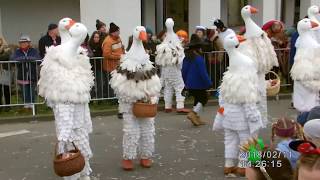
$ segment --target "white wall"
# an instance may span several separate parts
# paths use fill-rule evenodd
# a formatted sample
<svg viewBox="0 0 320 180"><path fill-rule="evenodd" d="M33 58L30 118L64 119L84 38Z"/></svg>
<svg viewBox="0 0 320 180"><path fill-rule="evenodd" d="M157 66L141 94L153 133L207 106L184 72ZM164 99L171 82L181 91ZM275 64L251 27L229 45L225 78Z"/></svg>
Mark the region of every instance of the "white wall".
<svg viewBox="0 0 320 180"><path fill-rule="evenodd" d="M285 0L285 13L284 22L286 26L287 27L289 27L293 26L294 22L295 8L295 2L291 0Z"/></svg>
<svg viewBox="0 0 320 180"><path fill-rule="evenodd" d="M72 18L76 20L80 20L79 0L39 0L1 0L0 4L1 8L2 20L2 31L3 35L8 42L16 44L21 33L29 34L33 43L36 47L41 36L47 32L47 28L49 23L56 23L62 18L67 16Z"/></svg>
<svg viewBox="0 0 320 180"><path fill-rule="evenodd" d="M2 20L1 15L2 17L1 10L1 6L0 9L0 36L3 36L2 31Z"/></svg>
<svg viewBox="0 0 320 180"><path fill-rule="evenodd" d="M195 26L200 24L200 1L202 0L189 0L189 37L195 30Z"/></svg>
<svg viewBox="0 0 320 180"><path fill-rule="evenodd" d="M279 17L277 17L278 11L278 0L263 0L263 13L262 24L263 24L271 20L275 19L279 19Z"/></svg>
<svg viewBox="0 0 320 180"><path fill-rule="evenodd" d="M127 47L128 38L132 33L133 30L136 26L141 25L141 0L80 0L81 22L85 24L88 28L90 34L96 29L95 24L97 18L106 23L108 28L110 22L113 22L120 27L120 35L122 39L123 44Z"/></svg>
<svg viewBox="0 0 320 180"><path fill-rule="evenodd" d="M252 18L256 23L257 25L262 26L263 24L263 12L264 14L263 2L266 0L249 0L249 5L250 5L258 9L259 10L258 13L253 15Z"/></svg>
<svg viewBox="0 0 320 180"><path fill-rule="evenodd" d="M220 1L222 0L189 0L189 34L193 33L195 30L195 26L200 25L208 27L212 26L213 22L209 21L215 18L220 18L221 16L221 6Z"/></svg>
<svg viewBox="0 0 320 180"><path fill-rule="evenodd" d="M146 27L148 27L152 29L153 33L155 33L155 23L156 21L155 12L156 14L155 9L155 5L156 7L155 2L157 0L146 0L145 3L144 11L145 15L145 16L141 18L144 18L144 22Z"/></svg>
<svg viewBox="0 0 320 180"><path fill-rule="evenodd" d="M200 5L201 12L200 10L200 24L206 27L212 26L213 23L209 20L211 20L214 18L220 18L221 16L221 0L200 0L201 4Z"/></svg>

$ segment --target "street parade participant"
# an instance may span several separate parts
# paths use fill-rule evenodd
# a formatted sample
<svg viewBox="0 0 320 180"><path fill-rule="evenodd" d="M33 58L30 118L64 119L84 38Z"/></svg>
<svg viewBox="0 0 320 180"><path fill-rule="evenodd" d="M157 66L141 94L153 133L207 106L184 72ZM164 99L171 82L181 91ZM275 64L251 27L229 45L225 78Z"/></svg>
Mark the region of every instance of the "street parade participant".
<svg viewBox="0 0 320 180"><path fill-rule="evenodd" d="M240 48L243 53L252 58L256 64L259 81L259 85L258 87L261 98L261 100L258 105L262 118L265 127L268 121L267 104L266 85L265 74L269 72L274 66L278 66L278 60L271 41L266 33L252 20L251 15L257 13L258 11L257 9L249 5L243 7L241 11L241 15L245 23L245 27L246 31L244 35L247 41L241 44Z"/></svg>
<svg viewBox="0 0 320 180"><path fill-rule="evenodd" d="M224 74L221 86L220 85L219 106L220 106L214 124L220 123L224 131L225 157L225 162L224 173L226 177L245 176L245 168L244 166L246 159L239 155L240 150L239 145L245 142L251 137L257 136L259 131L263 126L262 118L257 106L260 98L259 91L258 92L259 82L256 67L252 59L242 53L238 48L241 42L245 40L243 38L232 33L225 37L224 42L224 46L229 56L229 60L230 64L227 71Z"/></svg>
<svg viewBox="0 0 320 180"><path fill-rule="evenodd" d="M161 67L161 79L164 90L165 112L172 112L172 102L173 94L175 94L176 100L176 107L178 113L187 113L190 111L186 109L185 110L184 105L185 97L181 94L184 88L184 84L181 72L182 64L183 60L185 56L184 53L184 49L179 38L174 32L174 22L172 18L168 18L165 23L166 27L166 36L161 44L157 46L156 59L156 64Z"/></svg>
<svg viewBox="0 0 320 180"><path fill-rule="evenodd" d="M190 95L194 97L193 110L187 114L187 118L191 121L194 126L204 125L205 123L200 117L200 113L203 108L203 106L207 104L208 100L207 90L212 86L212 83L207 72L205 61L202 55L201 48L204 43L196 34L192 34L190 43L187 46L185 52L186 56L183 61L182 72L183 79L185 84L186 88L190 94Z"/></svg>
<svg viewBox="0 0 320 180"><path fill-rule="evenodd" d="M154 151L155 142L154 137L155 133L154 118L138 118L133 113L133 104L138 101L142 101L147 100L154 104L158 101L158 97L161 89L161 85L160 80L156 73L156 70L149 58L149 56L146 52L143 46L143 41L147 41L147 34L145 28L142 26L137 26L133 32L133 42L129 51L121 57L121 64L111 74L112 77L110 83L116 94L119 100L119 109L120 113L123 113L123 157L122 166L124 170L134 170L133 160L139 157L141 166L147 168L151 167L152 163L151 159Z"/></svg>
<svg viewBox="0 0 320 180"><path fill-rule="evenodd" d="M299 33L299 37L296 44L296 54L294 58L294 63L291 70L291 76L294 81L293 92L293 104L296 109L302 114L309 111L316 106L319 106L320 77L319 72L319 52L320 44L316 40L313 35L312 29L319 25L309 19L306 18L299 21L297 27Z"/></svg>
<svg viewBox="0 0 320 180"><path fill-rule="evenodd" d="M94 79L89 60L86 54L82 51L83 54L79 54L78 49L86 37L87 33L87 29L82 23L76 23L72 20L63 19L59 23L59 28L62 38L67 37L70 39L62 39L62 44L56 47L52 46L47 49L47 52L41 65L42 66L40 74L39 87L39 95L45 98L48 104L53 110L55 118L55 122L58 145L58 153L63 154L61 158L68 158L66 152L71 149L73 144L79 149L85 160L85 166L82 172L76 174L69 177L63 177L67 180L76 180L80 178L82 180L90 180L90 175L92 171L90 167L89 160L92 156L92 152L89 143L89 135L92 131L92 125L89 107L90 96L90 92ZM68 31L60 31L63 26ZM63 34L68 32L70 36Z"/></svg>

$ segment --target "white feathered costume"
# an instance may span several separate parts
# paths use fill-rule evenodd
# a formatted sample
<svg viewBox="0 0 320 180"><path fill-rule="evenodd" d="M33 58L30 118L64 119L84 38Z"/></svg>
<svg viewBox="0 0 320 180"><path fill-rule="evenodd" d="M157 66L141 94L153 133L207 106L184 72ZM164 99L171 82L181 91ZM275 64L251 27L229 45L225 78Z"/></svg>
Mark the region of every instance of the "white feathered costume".
<svg viewBox="0 0 320 180"><path fill-rule="evenodd" d="M274 66L278 67L279 66L276 53L275 54L274 48L270 40L267 35L251 18L251 14L257 13L257 9L249 5L242 7L241 14L243 19L245 23L246 32L244 36L247 40L240 45L241 52L245 54L251 58L256 64L259 81L259 87L258 87L261 98L260 104L258 104L262 117L264 124L267 124L268 121L267 104L266 87L265 74L269 72Z"/></svg>
<svg viewBox="0 0 320 180"><path fill-rule="evenodd" d="M142 159L147 159L151 158L154 151L154 137L155 131L154 122L154 118L143 119L139 119L134 116L132 112L132 106L134 102L151 97L151 101L155 103L159 95L161 88L160 80L152 63L149 59L149 55L145 51L141 39L139 39L141 33L146 33L144 26L139 26L134 29L133 36L133 43L128 53L121 57L121 63L119 67L111 73L112 77L110 81L111 86L114 90L118 98L119 104L119 112L123 114L123 159L128 160L136 159L139 149L139 154Z"/></svg>
<svg viewBox="0 0 320 180"><path fill-rule="evenodd" d="M312 28L313 33L312 33L317 42L320 43L320 23L317 18L320 14L319 15L320 10L319 12L319 7L315 5L309 7L307 12L308 16L309 19L314 22L318 24L318 26L314 28ZM299 37L298 38L299 40ZM297 41L298 43L298 40Z"/></svg>
<svg viewBox="0 0 320 180"><path fill-rule="evenodd" d="M89 160L92 156L92 152L89 143L89 135L92 131L92 125L89 107L88 104L90 100L90 92L94 79L89 60L86 54L78 54L77 51L87 34L87 29L83 24L75 23L69 30L72 37L64 43L56 47L52 46L47 48L45 56L41 65L41 68L39 84L39 95L45 98L49 106L52 107L55 117L56 132L59 143L59 153L64 153L67 149L72 148L71 142L74 142L84 156L86 161L85 167L81 174L77 174L70 177L65 177L65 179L77 179L81 176L88 178L92 170L90 167Z"/></svg>
<svg viewBox="0 0 320 180"><path fill-rule="evenodd" d="M172 109L172 102L173 94L175 93L177 104L177 109L184 109L184 103L185 97L181 95L184 88L184 84L181 72L182 64L183 60L185 56L184 53L184 49L182 46L181 42L178 37L173 31L174 21L170 18L168 18L165 23L167 28L166 36L164 40L161 44L157 46L156 50L157 55L155 60L156 64L161 67L161 80L164 87L164 93L165 109Z"/></svg>
<svg viewBox="0 0 320 180"><path fill-rule="evenodd" d="M295 45L297 46L296 54L294 58L294 63L291 70L291 76L294 81L293 102L295 108L300 112L308 112L314 107L319 105L320 77L319 68L320 70L320 44L316 40L313 35L312 28L316 27L319 25L309 19L305 18L298 22L297 28L299 35L299 43Z"/></svg>
<svg viewBox="0 0 320 180"><path fill-rule="evenodd" d="M264 127L257 105L259 101L260 97L258 90L259 82L256 67L252 59L245 55L238 49L239 41L235 34L230 34L225 37L224 42L224 46L229 56L229 60L230 64L227 71L224 74L220 88L219 105L224 108L223 114L217 113L215 121L220 121L224 130L225 136L225 157L226 161L225 167L236 167L235 160L237 160L239 155L239 145L244 142L249 138L255 136L262 127ZM239 167L245 163L239 163Z"/></svg>

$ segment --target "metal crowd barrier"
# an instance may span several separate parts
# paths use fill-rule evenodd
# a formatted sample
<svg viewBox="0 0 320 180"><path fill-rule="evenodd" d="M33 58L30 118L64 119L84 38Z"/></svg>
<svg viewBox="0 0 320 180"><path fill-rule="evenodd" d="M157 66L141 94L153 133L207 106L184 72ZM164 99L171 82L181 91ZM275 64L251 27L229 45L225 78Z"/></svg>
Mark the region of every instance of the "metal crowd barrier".
<svg viewBox="0 0 320 180"><path fill-rule="evenodd" d="M229 64L229 59L227 53L224 51L214 51L212 52L206 52L205 51L204 56L206 63L207 69L209 76L213 82L213 87L210 91L216 91L220 85L223 75L224 72L226 71ZM291 67L289 63L289 59L290 49L289 48L285 48L281 49L275 49L277 56L279 64L278 68L271 69L274 71L280 76L281 80L281 87L292 86L292 80L289 73ZM267 77L271 76L271 74L267 74Z"/></svg>
<svg viewBox="0 0 320 180"><path fill-rule="evenodd" d="M31 108L34 116L35 114L35 105L44 104L44 99L38 95L37 86L39 76L41 60L36 60L34 61L27 61L23 62L19 61L0 61L0 108L18 106L23 106L26 108ZM109 100L117 98L109 84L110 74L103 71L103 57L96 57L90 59L95 78L94 86L91 91L91 101ZM213 52L208 52L204 53L206 63L208 72L213 82L213 87L210 91L215 91L219 86L224 73L227 69L228 63L228 54L224 51L215 51ZM289 73L290 67L288 62L289 60L289 49L277 49L276 51L281 68L275 69L276 73L280 74L282 81L281 86L291 86L292 82Z"/></svg>

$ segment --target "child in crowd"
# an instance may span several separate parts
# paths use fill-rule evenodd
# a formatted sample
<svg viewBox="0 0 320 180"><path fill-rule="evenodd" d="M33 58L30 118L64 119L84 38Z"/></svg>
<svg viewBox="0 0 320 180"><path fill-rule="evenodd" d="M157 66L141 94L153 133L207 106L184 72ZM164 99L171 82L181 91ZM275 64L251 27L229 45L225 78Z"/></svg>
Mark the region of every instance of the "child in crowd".
<svg viewBox="0 0 320 180"><path fill-rule="evenodd" d="M275 137L279 137L281 141L277 144L276 149L277 150L284 154L285 157L289 160L292 167L293 168L295 168L300 155L300 153L292 150L291 148L290 150L289 143L291 142L295 139L303 139L303 134L301 126L296 122L293 120L286 118L279 118L278 121L272 124L272 128L271 145L273 149L273 147L275 139Z"/></svg>
<svg viewBox="0 0 320 180"><path fill-rule="evenodd" d="M191 121L193 125L197 126L205 124L205 122L201 120L199 114L201 110L208 100L208 98L206 90L210 88L212 84L206 69L204 57L201 54L201 50L202 42L196 34L192 34L190 43L185 51L186 56L183 61L182 70L182 75L186 88L189 92L194 98L194 107L192 111L188 113L187 118Z"/></svg>

